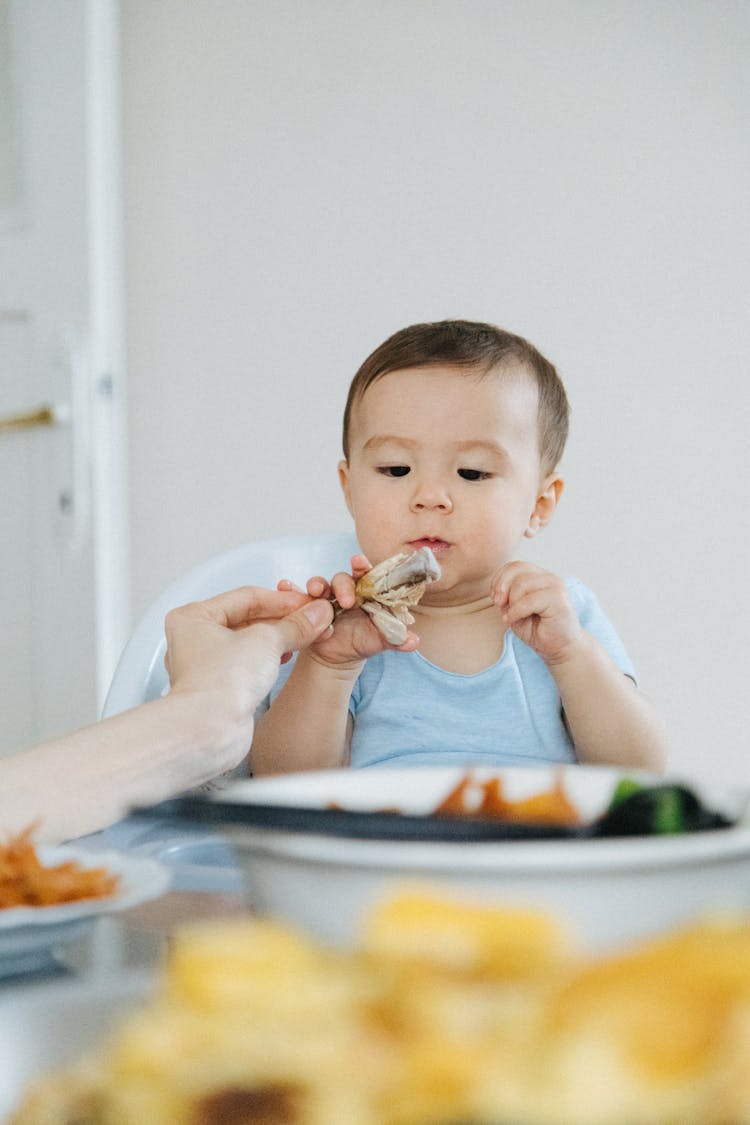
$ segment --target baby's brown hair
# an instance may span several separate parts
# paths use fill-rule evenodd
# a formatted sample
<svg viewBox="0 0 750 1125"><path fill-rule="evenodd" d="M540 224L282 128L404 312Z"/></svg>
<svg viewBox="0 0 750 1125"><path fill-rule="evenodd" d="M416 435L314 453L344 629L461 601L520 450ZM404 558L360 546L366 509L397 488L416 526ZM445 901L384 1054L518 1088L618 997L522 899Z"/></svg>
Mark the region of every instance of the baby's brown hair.
<svg viewBox="0 0 750 1125"><path fill-rule="evenodd" d="M490 324L459 319L412 325L396 332L375 349L361 365L350 385L343 421L343 450L345 459L349 459L349 435L353 408L373 383L385 374L402 369L445 364L465 368L467 372L481 375L514 364L524 368L538 388L538 412L539 444L543 473L551 472L559 463L567 440L570 410L565 390L554 366L527 340Z"/></svg>

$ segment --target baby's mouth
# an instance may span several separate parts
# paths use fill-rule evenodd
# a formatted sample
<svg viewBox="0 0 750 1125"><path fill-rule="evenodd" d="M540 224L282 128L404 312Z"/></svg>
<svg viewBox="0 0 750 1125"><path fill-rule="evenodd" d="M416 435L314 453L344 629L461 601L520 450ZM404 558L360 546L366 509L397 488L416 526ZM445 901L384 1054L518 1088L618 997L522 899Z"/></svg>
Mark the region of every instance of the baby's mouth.
<svg viewBox="0 0 750 1125"><path fill-rule="evenodd" d="M437 555L445 552L452 547L450 543L440 538L430 537L423 537L409 542L408 544L412 549L416 550L423 547L428 547Z"/></svg>

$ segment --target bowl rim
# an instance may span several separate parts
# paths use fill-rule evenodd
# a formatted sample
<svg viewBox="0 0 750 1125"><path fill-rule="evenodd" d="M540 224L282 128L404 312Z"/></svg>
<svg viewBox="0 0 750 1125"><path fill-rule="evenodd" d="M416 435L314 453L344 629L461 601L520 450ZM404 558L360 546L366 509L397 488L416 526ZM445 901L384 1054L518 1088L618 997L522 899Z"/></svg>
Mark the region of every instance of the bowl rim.
<svg viewBox="0 0 750 1125"><path fill-rule="evenodd" d="M603 872L648 871L724 864L730 860L747 860L750 883L750 829L735 827L680 836L626 837L606 839L586 838L564 838L553 840L500 840L489 842L403 841L348 839L305 832L291 833L232 824L224 828L237 853L338 869L349 867L405 872L502 873L511 875Z"/></svg>

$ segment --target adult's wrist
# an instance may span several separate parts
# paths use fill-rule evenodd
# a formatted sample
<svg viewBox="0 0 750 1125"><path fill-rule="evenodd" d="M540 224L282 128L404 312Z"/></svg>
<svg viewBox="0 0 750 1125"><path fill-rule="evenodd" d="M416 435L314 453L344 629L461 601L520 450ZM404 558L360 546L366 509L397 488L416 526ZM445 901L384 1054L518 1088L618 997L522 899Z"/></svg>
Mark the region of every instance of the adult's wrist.
<svg viewBox="0 0 750 1125"><path fill-rule="evenodd" d="M176 721L190 725L185 734L185 741L197 750L223 758L229 757L238 759L226 768L238 763L247 752L252 738L254 711L248 705L245 693L224 688L211 688L203 690L177 688L172 691L165 701L171 699L177 711Z"/></svg>

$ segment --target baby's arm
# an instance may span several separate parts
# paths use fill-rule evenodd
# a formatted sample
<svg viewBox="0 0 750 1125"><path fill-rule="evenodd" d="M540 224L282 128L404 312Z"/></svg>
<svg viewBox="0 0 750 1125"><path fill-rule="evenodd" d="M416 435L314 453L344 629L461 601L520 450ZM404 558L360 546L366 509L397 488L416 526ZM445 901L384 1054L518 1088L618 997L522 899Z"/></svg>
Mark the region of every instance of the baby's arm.
<svg viewBox="0 0 750 1125"><path fill-rule="evenodd" d="M266 713L256 723L250 758L252 771L255 776L300 770L324 769L345 766L348 761L350 733L348 707L351 691L363 664L339 670L326 666L311 656L309 660L303 660L300 653L285 685Z"/></svg>
<svg viewBox="0 0 750 1125"><path fill-rule="evenodd" d="M367 658L392 646L386 643L368 616L362 610L352 609L336 619L335 626L312 647L299 655L286 683L266 714L257 721L251 752L251 769L255 776L293 771L343 767L348 764L351 733L351 724L348 707L352 690ZM323 578L313 578L307 584L307 593L314 599L334 595L343 611L355 604L354 587L356 580L371 568L365 556L352 556L352 575L339 574L329 583ZM413 651L420 641L415 634L409 633L400 651ZM278 588L289 589L291 584L283 581Z"/></svg>
<svg viewBox="0 0 750 1125"><path fill-rule="evenodd" d="M662 722L655 709L630 678L622 673L597 639L583 629L580 644L570 658L549 666L558 688L565 716L580 762L640 768L661 771L665 766L667 754L665 733Z"/></svg>
<svg viewBox="0 0 750 1125"><path fill-rule="evenodd" d="M505 566L494 578L491 589L493 599L502 612L506 625L543 659L556 683L570 733L580 762L662 770L666 760L666 740L663 725L655 710L629 677L623 674L598 640L581 626L565 582L549 572L525 562L513 562Z"/></svg>

